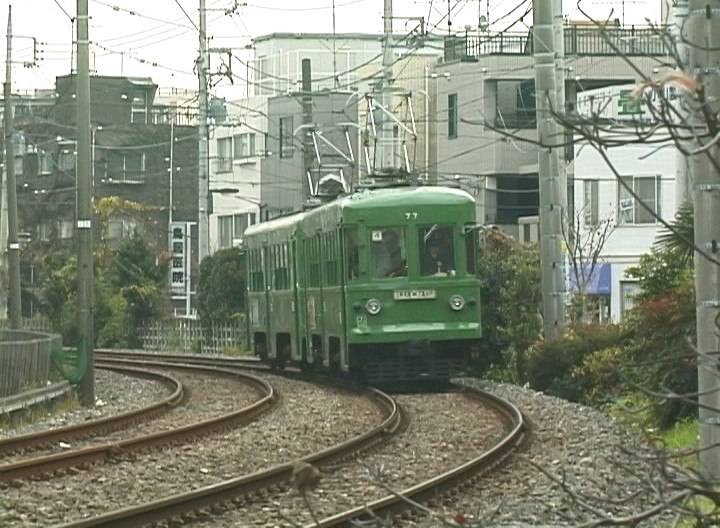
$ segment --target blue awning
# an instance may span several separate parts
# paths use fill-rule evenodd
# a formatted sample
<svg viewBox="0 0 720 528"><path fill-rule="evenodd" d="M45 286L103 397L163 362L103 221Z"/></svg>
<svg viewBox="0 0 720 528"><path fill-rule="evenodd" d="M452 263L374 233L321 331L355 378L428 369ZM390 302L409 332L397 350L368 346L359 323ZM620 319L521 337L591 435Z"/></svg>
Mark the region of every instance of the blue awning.
<svg viewBox="0 0 720 528"><path fill-rule="evenodd" d="M589 283L587 288L586 293L596 295L610 295L611 291L611 264L607 263L602 263L597 266Z"/></svg>

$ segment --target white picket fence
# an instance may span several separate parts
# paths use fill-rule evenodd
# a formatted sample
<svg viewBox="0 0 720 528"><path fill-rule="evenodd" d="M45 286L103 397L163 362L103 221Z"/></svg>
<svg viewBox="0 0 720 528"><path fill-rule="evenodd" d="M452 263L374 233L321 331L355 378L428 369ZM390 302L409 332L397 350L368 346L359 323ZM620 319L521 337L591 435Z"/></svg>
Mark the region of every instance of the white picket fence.
<svg viewBox="0 0 720 528"><path fill-rule="evenodd" d="M171 319L151 323L143 329L142 335L143 349L150 350L179 353L221 354L229 349L245 349L247 345L246 339L247 335L245 322L229 323L212 323L208 329L202 327L200 320L186 319Z"/></svg>

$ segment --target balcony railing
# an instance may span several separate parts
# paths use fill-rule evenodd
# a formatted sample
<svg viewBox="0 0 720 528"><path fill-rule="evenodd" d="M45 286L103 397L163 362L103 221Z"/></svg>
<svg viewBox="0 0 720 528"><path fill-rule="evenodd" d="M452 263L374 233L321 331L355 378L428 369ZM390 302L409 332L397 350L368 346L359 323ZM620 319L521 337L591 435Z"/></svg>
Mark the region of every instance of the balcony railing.
<svg viewBox="0 0 720 528"><path fill-rule="evenodd" d="M667 48L657 29L643 26L615 27L583 26L565 25L564 30L565 55L588 56L611 56L621 54L629 56L662 56L667 54ZM531 32L521 33L502 32L494 34L470 34L445 37L444 61L476 61L480 56L491 55L532 55L534 46Z"/></svg>

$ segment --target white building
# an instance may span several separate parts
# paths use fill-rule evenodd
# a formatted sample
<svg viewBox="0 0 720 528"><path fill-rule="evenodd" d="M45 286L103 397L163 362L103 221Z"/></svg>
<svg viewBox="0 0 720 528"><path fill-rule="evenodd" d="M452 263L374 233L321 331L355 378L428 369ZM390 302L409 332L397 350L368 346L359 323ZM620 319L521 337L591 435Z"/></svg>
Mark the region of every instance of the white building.
<svg viewBox="0 0 720 528"><path fill-rule="evenodd" d="M265 137L267 130L267 97L258 96L226 103L227 117L224 123L216 123L210 143L210 190L213 207L210 217L210 252L213 253L219 249L238 245L246 228L259 220L260 208L260 162L265 150Z"/></svg>
<svg viewBox="0 0 720 528"><path fill-rule="evenodd" d="M649 253L661 226L656 215L668 221L673 219L676 211L675 194L675 171L677 151L671 147L659 149L657 143L626 144L604 150L607 162L598 150L582 140L575 145L574 210L580 212L581 236L587 236L589 230L606 220L610 220L612 231L600 253L600 267L588 293L605 296L611 320L618 322L632 305L632 298L638 287L625 273L627 268L638 264L641 255ZM640 121L649 122L649 114L629 98L634 86L617 86L584 92L578 95L578 114L589 115L590 105L598 114L605 128L611 127L613 139L637 139L632 123ZM641 200L635 199L618 180L617 174ZM663 130L654 134L653 139L662 139ZM648 207L642 207L640 200Z"/></svg>

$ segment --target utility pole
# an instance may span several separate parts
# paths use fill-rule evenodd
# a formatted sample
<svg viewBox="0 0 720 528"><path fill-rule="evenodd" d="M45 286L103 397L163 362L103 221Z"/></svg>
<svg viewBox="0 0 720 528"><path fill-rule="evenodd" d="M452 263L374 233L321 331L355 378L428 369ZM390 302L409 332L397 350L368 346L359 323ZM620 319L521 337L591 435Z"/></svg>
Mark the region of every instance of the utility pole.
<svg viewBox="0 0 720 528"><path fill-rule="evenodd" d="M199 0L199 55L197 61L197 66L199 85L198 110L198 129L199 134L198 153L199 163L198 170L198 266L207 255L209 255L209 183L208 124L207 112L208 108L208 88L207 79L208 61L205 0Z"/></svg>
<svg viewBox="0 0 720 528"><path fill-rule="evenodd" d="M79 354L87 354L87 366L79 386L80 401L87 406L95 406L94 360L93 296L93 281L94 277L92 248L93 240L92 217L91 138L89 55L89 23L88 0L77 0L77 147L77 174L76 232L78 243L78 312Z"/></svg>
<svg viewBox="0 0 720 528"><path fill-rule="evenodd" d="M556 60L556 30L553 24L557 0L533 0L533 35L536 91L536 106L537 126L540 146L538 155L539 201L539 223L541 239L541 255L543 303L543 330L546 339L555 339L566 324L565 311L565 283L564 276L562 223L567 204L567 186L563 162L560 158L564 147L550 147L554 144L564 144L560 128L551 115L551 105L561 112L563 108L558 108L558 95Z"/></svg>
<svg viewBox="0 0 720 528"><path fill-rule="evenodd" d="M688 0L673 0L670 12L670 26L680 63L677 68L685 72L689 64L689 49L685 41L682 31L686 23L688 12ZM690 179L690 158L679 149L676 149L675 199L676 211L682 204L693 201ZM683 118L688 119L689 115L684 109L688 106L692 106L692 94L688 94L685 98L686 105L678 105L677 111L682 112ZM679 143L683 146L685 151L692 150L693 146L691 141L678 139Z"/></svg>
<svg viewBox="0 0 720 528"><path fill-rule="evenodd" d="M699 150L701 143L697 138L702 133L703 151L692 156L690 163L693 185L694 221L694 241L696 246L716 259L720 259L720 173L717 168L720 161L720 147L712 136L716 134L712 121L720 110L720 0L690 0L686 27L684 37L690 49L688 71L698 83L695 93L697 102L692 109L691 124L694 128L695 148ZM697 329L699 415L702 434L702 442L700 456L701 472L708 480L710 487L716 485L720 474L720 382L718 375L718 361L720 357L720 266L695 252L696 319Z"/></svg>
<svg viewBox="0 0 720 528"><path fill-rule="evenodd" d="M22 325L21 314L21 299L19 254L16 182L14 163L14 134L13 113L11 95L11 77L12 30L11 5L8 10L6 69L6 79L4 85L4 121L5 143L5 163L7 183L8 223L8 237L7 241L8 259L9 299L8 310L12 329L21 329Z"/></svg>
<svg viewBox="0 0 720 528"><path fill-rule="evenodd" d="M314 191L311 170L314 159L314 147L311 127L313 122L312 84L311 77L311 59L302 59L301 65L302 69L302 101L303 123L304 127L302 128L303 140L303 159L306 179L307 183L303 183L303 194L302 199L303 203L311 198Z"/></svg>
<svg viewBox="0 0 720 528"><path fill-rule="evenodd" d="M393 9L392 0L384 0L384 10L383 19L384 23L383 42L383 74L381 82L381 105L390 113L392 110L392 94L390 90L393 76L393 44L392 25ZM393 151L392 145L393 139L393 124L388 115L382 115L380 140L379 145L381 149L381 169L390 170L394 168Z"/></svg>

